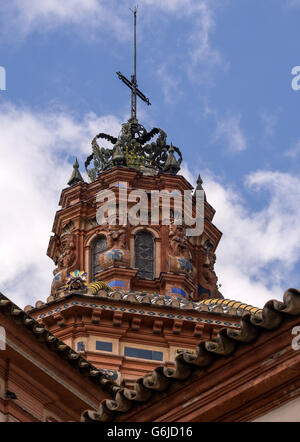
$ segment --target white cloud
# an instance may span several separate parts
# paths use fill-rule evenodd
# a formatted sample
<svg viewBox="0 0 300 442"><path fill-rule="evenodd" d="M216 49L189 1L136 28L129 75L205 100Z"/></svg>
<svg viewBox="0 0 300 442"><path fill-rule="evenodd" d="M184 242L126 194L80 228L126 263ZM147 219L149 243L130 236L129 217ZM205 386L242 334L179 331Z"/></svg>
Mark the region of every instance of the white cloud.
<svg viewBox="0 0 300 442"><path fill-rule="evenodd" d="M116 37L121 39L128 38L131 33L128 20L123 20L123 13L120 3L115 1L109 2L98 0L45 0L41 1L37 0L10 0L10 2L2 2L0 5L0 12L5 19L2 24L9 30L12 26L18 34L23 36L35 31L44 32L55 29L59 26L71 25L84 31L86 35L90 36L96 30L107 33L113 33Z"/></svg>
<svg viewBox="0 0 300 442"><path fill-rule="evenodd" d="M160 29L164 29L165 20L171 21L174 27L178 27L180 40L184 42L184 46L177 54L174 61L174 55L168 54L168 38L162 33L165 42L162 46L160 40L153 41L157 48L156 55L151 58L153 65L153 74L158 76L166 103L173 104L182 96L180 85L183 75L195 82L209 84L213 81L212 68L217 64L222 64L226 70L227 66L220 52L211 44L211 37L215 29L216 23L215 16L221 2L217 0L142 0L139 5L138 26L138 39L150 39L153 33L152 25L160 22ZM117 0L106 1L102 0L25 0L11 0L7 2L0 2L0 26L2 37L8 41L12 39L23 39L33 33L44 33L56 31L60 28L77 36L84 37L85 41L99 39L106 44L113 45L114 40L128 44L132 41L132 18L129 12L129 7L133 7L132 0L125 0L121 2ZM188 26L188 32L183 32L184 26ZM161 52L164 61L161 61Z"/></svg>
<svg viewBox="0 0 300 442"><path fill-rule="evenodd" d="M133 6L132 2L128 0L121 2L117 0L106 1L102 0L25 0L12 0L0 3L0 13L2 17L2 31L4 27L8 30L14 29L14 35L25 36L33 32L43 32L52 31L60 26L72 26L74 31L79 29L91 39L96 33L107 36L112 34L119 40L124 41L132 38L132 22L130 18L128 8ZM205 62L206 66L222 63L221 53L211 45L210 37L215 27L215 12L220 0L142 0L140 4L141 14L141 19L145 24L147 16L158 21L161 13L175 16L179 20L187 18L190 20L190 31L186 38L187 48L193 67L200 62Z"/></svg>
<svg viewBox="0 0 300 442"><path fill-rule="evenodd" d="M239 152L247 149L247 141L242 129L241 130L240 123L241 117L238 115L233 115L231 114L226 117L221 118L217 118L217 125L214 137L216 141L221 139L225 139L228 147L230 151L235 152Z"/></svg>
<svg viewBox="0 0 300 442"><path fill-rule="evenodd" d="M93 136L102 131L117 135L121 124L113 115L100 118L93 114L86 115L80 123L65 113L38 114L26 109L20 109L8 104L0 106L0 141L1 151L0 174L1 204L0 233L0 259L1 265L0 290L14 301L22 305L46 298L49 293L54 265L46 255L46 251L59 198L60 191L65 187L72 171L71 163L75 156L85 159L87 153L90 153L90 143ZM84 164L81 160L81 171Z"/></svg>
<svg viewBox="0 0 300 442"><path fill-rule="evenodd" d="M228 70L229 65L220 52L211 42L211 38L216 26L216 12L219 8L220 3L219 0L168 0L164 1L154 0L144 0L142 5L148 7L144 14L154 17L156 21L160 20L160 14L168 15L168 19L173 21L173 26L178 28L178 39L180 38L179 46L184 45L177 53L176 56L168 54L168 50L163 52L163 61L158 63L159 68L155 70L161 84L163 93L166 103L173 104L182 96L180 85L182 81L182 76L187 77L193 82L199 84L203 83L208 84L212 84L214 75L212 69L217 65L221 65L224 71ZM181 29L182 25L188 26L188 31L181 35Z"/></svg>
<svg viewBox="0 0 300 442"><path fill-rule="evenodd" d="M210 37L216 27L215 14L216 10L220 3L216 0L166 0L162 1L156 0L144 0L144 4L148 5L167 13L171 13L175 14L181 18L187 17L191 18L191 29L188 35L187 44L187 50L190 56L193 67L200 62L204 62L206 66L220 64L224 61L220 52L212 46Z"/></svg>
<svg viewBox="0 0 300 442"><path fill-rule="evenodd" d="M213 31L215 27L215 23L214 12L212 8L212 2L203 1L201 2L197 2L197 6L195 7L196 17L196 25L193 31L190 36L190 41L192 44L191 52L192 62L194 65L201 61L212 65L221 64L223 60L223 58L218 50L212 47L210 40L210 35Z"/></svg>
<svg viewBox="0 0 300 442"><path fill-rule="evenodd" d="M285 173L265 171L258 171L247 176L245 180L245 186L254 192L263 192L269 195L269 199L260 211L251 211L239 191L221 183L218 179L206 171L204 182L204 186L209 203L217 210L213 223L224 233L217 250L217 257L216 270L224 297L241 301L261 307L270 299L282 299L283 292L290 286L289 279L293 276L293 271L300 259L300 226L299 222L300 212L300 179L289 174ZM193 175L185 165L182 171L190 181Z"/></svg>

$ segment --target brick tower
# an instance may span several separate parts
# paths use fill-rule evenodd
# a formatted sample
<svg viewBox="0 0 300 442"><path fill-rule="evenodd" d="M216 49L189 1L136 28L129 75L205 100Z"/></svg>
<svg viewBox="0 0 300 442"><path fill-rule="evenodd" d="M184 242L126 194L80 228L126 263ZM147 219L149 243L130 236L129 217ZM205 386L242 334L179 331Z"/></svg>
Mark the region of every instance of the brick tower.
<svg viewBox="0 0 300 442"><path fill-rule="evenodd" d="M196 215L196 192L204 194L200 175L195 190L179 172L182 152L176 147L167 144L166 135L161 129L154 128L149 132L134 119L130 119L122 128L118 139L101 133L92 140L92 153L85 163L90 182L84 182L76 159L68 187L62 191L59 204L61 208L56 214L47 254L56 265L50 294L46 302L38 301L34 307L27 306L26 310L72 348L83 353L86 359L119 381L130 385L132 380L150 370L162 362L172 365L178 352L194 348L201 338L213 338L223 325L238 327L236 320L230 323L224 309L214 270L215 252L222 233L211 223L215 212L204 196L204 228L200 235L186 236L186 221L180 219L180 197L185 191L192 196L192 214ZM99 139L108 139L112 144L112 149L105 149L98 146ZM165 201L165 195L169 195L169 220L166 222ZM106 223L100 225L98 213L101 209L106 215ZM128 217L134 210L137 221L133 226ZM155 207L159 209L155 220L151 216ZM140 222L146 210L147 223ZM115 199L114 208L107 194ZM144 197L145 201L143 206L139 204Z"/></svg>
<svg viewBox="0 0 300 442"><path fill-rule="evenodd" d="M83 353L86 359L115 380L130 386L133 381L161 363L172 366L178 353L192 350L200 339L214 338L221 326L238 327L236 319L228 320L232 306L222 302L222 296L218 290L217 277L214 271L215 251L222 234L212 222L215 212L206 199L199 174L196 190L179 173L182 157L179 147L167 143L167 135L162 129L154 128L148 132L139 122L136 116L137 97L149 105L151 101L137 88L136 73L136 8L134 12L134 73L129 80L118 71L117 76L131 91L131 118L123 124L118 138L100 132L92 141L92 152L84 163L90 182L84 182L76 159L68 187L62 191L59 204L61 208L56 214L47 254L56 265L50 294L46 302L38 301L34 308L27 305L26 310L37 320L44 323L49 330L75 350ZM191 231L193 220L202 219L201 229ZM111 144L111 148L100 147L98 142L103 139ZM186 207L183 195L187 196L189 203ZM198 217L199 207L202 211Z"/></svg>

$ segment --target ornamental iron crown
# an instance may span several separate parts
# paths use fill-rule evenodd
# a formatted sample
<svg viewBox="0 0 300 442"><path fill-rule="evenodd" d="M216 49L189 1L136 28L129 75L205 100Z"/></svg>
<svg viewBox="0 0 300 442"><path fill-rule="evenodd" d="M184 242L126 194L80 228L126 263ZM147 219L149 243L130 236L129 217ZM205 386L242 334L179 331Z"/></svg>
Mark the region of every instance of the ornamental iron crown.
<svg viewBox="0 0 300 442"><path fill-rule="evenodd" d="M178 147L166 144L167 135L161 128L154 128L149 132L140 124L136 118L130 118L127 123L122 124L122 128L118 138L112 136L104 133L99 133L92 141L92 149L93 153L89 155L85 163L85 167L88 175L91 181L95 181L100 173L115 166L120 166L150 171L154 173L164 172L168 173L175 174L179 171L182 160L182 155ZM112 149L100 147L97 142L98 139L104 139L111 142L113 146ZM149 142L156 134L158 136L155 141ZM93 160L93 167L90 166ZM175 153L178 158L175 157Z"/></svg>

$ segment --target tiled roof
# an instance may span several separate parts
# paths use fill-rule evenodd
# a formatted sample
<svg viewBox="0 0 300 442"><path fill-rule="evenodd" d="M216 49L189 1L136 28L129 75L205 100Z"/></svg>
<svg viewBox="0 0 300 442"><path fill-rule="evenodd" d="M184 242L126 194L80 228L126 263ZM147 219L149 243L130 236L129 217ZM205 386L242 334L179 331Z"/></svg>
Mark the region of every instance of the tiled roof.
<svg viewBox="0 0 300 442"><path fill-rule="evenodd" d="M198 312L211 312L231 315L240 317L247 311L254 313L261 311L261 309L244 303L226 299L214 298L216 299L209 299L196 302L182 298L178 298L170 296L161 295L154 293L131 291L116 290L98 289L95 293L96 284L102 284L102 282L94 282L93 291L87 293L86 296L93 297L101 299L109 299L115 301L124 301L136 304L143 304L154 305L160 307L166 307ZM35 307L29 306L25 306L25 311L33 313L35 311L47 305L42 301L37 301ZM62 292L56 300L62 299L73 294L86 295L83 291L75 291L71 292ZM47 304L49 304L55 300L52 297L47 299Z"/></svg>
<svg viewBox="0 0 300 442"><path fill-rule="evenodd" d="M80 355L62 341L56 337L42 325L25 313L22 309L17 306L0 292L0 311L17 323L21 325L31 333L42 345L46 345L50 350L55 352L60 357L65 360L82 374L89 377L94 383L98 384L100 388L107 391L111 395L113 394L117 384L116 384L106 376L104 371L95 367L87 361Z"/></svg>
<svg viewBox="0 0 300 442"><path fill-rule="evenodd" d="M194 369L203 369L213 364L215 355L226 357L232 354L241 343L246 344L251 344L258 336L263 329L272 330L278 328L285 317L300 315L300 291L293 289L288 289L283 296L283 302L272 300L266 303L262 310L251 311L251 309L245 310L241 320L241 327L239 330L235 329L225 328L221 329L215 341L206 340L200 343L196 348L196 354L183 353L178 355L175 360L175 368L163 366L159 366L151 373L137 380L132 390L121 387L115 389L116 392L113 400L106 399L101 402L97 411L87 410L82 415L81 421L112 421L117 413L125 413L131 409L136 403L144 403L150 400L153 392L158 391L163 392L167 391L172 381L186 381ZM220 303L224 302L228 304L232 301L224 300L220 300ZM210 300L204 301L207 305Z"/></svg>
<svg viewBox="0 0 300 442"><path fill-rule="evenodd" d="M30 314L35 320L39 321L58 313L62 313L73 308L82 307L96 311L105 311L113 313L117 313L152 317L153 320L158 319L165 319L178 320L186 322L192 322L199 324L208 324L220 326L228 326L236 328L240 328L240 318L243 314L243 310L231 309L226 310L221 308L217 310L213 310L213 306L209 306L209 310L204 310L200 312L188 310L162 305L153 306L151 303L142 306L131 301L123 300L120 303L117 298L112 301L107 298L105 303L103 298L81 294L77 293L71 293L66 297L51 302L30 310ZM43 306L47 307L43 311Z"/></svg>
<svg viewBox="0 0 300 442"><path fill-rule="evenodd" d="M233 300L216 298L211 298L213 299L208 299L193 303L194 305L194 309L201 311L205 311L205 306L208 306L208 311L213 311L217 312L220 307L223 311L223 313L227 313L230 309L233 313L235 310L238 316L239 316L245 312L256 313L262 310L261 309L238 301Z"/></svg>

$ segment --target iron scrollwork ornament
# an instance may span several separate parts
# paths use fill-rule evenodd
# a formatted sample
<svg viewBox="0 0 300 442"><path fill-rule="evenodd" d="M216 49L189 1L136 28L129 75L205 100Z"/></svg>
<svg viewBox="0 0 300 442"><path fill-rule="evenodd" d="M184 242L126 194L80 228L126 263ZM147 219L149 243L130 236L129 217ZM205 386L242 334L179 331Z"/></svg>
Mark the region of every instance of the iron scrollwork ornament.
<svg viewBox="0 0 300 442"><path fill-rule="evenodd" d="M92 153L87 159L85 163L86 170L91 181L95 181L100 173L115 166L121 166L140 169L151 169L157 172L163 172L175 174L179 171L182 160L182 155L178 147L166 143L167 134L160 128L154 128L149 132L134 118L122 125L121 133L117 138L104 133L99 133L92 141ZM99 147L97 140L104 139L108 141L113 145L113 149ZM149 141L157 135L156 141ZM93 160L93 167L90 166ZM178 158L173 154L175 153Z"/></svg>

